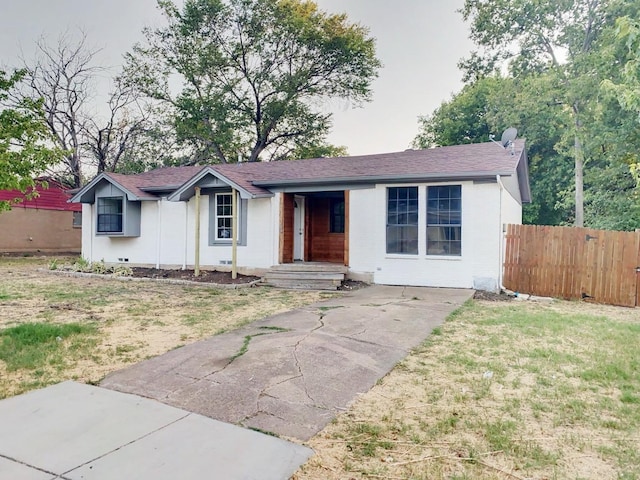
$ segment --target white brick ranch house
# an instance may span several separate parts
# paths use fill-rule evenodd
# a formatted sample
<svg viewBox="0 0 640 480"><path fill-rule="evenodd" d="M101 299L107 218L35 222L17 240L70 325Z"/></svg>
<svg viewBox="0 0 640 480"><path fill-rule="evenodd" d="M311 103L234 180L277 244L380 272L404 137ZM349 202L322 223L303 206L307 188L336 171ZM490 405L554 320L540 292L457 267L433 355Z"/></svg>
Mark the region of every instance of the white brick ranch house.
<svg viewBox="0 0 640 480"><path fill-rule="evenodd" d="M512 148L504 149L492 142L374 155L261 163L250 163L162 168L135 175L102 173L77 192L70 201L83 204L82 256L88 260L163 268L193 268L198 253L201 268L229 269L232 258L232 236L236 235L237 269L241 273L261 274L272 266L296 262L324 262L345 265L349 277L380 284L470 288L496 290L500 286L504 240L503 225L522 222L522 203L531 201L524 139L516 141ZM233 232L232 203L236 194L237 232Z"/></svg>

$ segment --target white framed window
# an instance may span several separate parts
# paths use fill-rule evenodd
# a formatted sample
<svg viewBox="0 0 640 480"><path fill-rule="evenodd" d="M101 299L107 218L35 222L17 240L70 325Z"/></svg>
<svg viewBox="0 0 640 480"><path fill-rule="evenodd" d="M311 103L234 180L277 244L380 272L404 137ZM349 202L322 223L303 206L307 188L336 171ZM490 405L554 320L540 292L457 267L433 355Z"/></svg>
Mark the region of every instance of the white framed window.
<svg viewBox="0 0 640 480"><path fill-rule="evenodd" d="M427 238L427 255L461 256L462 201L461 190L461 185L444 185L427 187L427 218L426 222Z"/></svg>
<svg viewBox="0 0 640 480"><path fill-rule="evenodd" d="M95 203L92 208L95 215L92 220L94 223L92 228L95 228L95 235L114 238L119 237L139 237L141 229L141 201L135 201L129 200L124 192L119 188L109 183L96 187L95 199Z"/></svg>
<svg viewBox="0 0 640 480"><path fill-rule="evenodd" d="M215 228L215 239L219 241L232 241L233 230L232 193L215 193L215 216L214 220Z"/></svg>
<svg viewBox="0 0 640 480"><path fill-rule="evenodd" d="M233 227L232 204L232 192L208 192L209 200L209 246L227 246L232 243ZM237 229L236 238L239 246L246 246L247 242L247 234L248 200L237 197Z"/></svg>

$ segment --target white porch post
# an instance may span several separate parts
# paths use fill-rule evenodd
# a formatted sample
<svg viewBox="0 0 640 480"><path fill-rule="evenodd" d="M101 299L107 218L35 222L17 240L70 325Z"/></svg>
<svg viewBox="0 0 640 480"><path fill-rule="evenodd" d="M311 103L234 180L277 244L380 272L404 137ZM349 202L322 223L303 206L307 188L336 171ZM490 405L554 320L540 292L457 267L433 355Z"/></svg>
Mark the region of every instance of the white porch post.
<svg viewBox="0 0 640 480"><path fill-rule="evenodd" d="M199 277L200 271L200 211L201 189L200 187L195 187L195 241L194 264L194 275Z"/></svg>
<svg viewBox="0 0 640 480"><path fill-rule="evenodd" d="M232 188L232 254L232 279L237 279L237 247L238 225L237 198L237 191Z"/></svg>

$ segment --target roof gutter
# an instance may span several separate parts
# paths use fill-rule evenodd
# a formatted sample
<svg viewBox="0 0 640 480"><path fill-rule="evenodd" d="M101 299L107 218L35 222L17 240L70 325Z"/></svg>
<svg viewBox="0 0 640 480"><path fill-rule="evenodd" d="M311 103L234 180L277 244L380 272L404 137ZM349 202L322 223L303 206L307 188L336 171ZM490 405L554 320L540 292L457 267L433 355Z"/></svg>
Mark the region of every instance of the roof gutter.
<svg viewBox="0 0 640 480"><path fill-rule="evenodd" d="M490 171L480 171L482 172L444 174L440 173L434 174L414 174L398 176L396 175L371 175L340 177L329 177L306 179L263 180L258 180L251 182L255 186L262 187L277 186L300 185L312 185L354 183L402 183L410 181L418 181L422 180L433 181L460 180L489 179L495 180L497 174L507 176L513 175L514 171L504 171L500 172Z"/></svg>
<svg viewBox="0 0 640 480"><path fill-rule="evenodd" d="M158 192L173 191L177 189L182 185L180 184L176 185L158 186L138 187L141 191L147 192Z"/></svg>

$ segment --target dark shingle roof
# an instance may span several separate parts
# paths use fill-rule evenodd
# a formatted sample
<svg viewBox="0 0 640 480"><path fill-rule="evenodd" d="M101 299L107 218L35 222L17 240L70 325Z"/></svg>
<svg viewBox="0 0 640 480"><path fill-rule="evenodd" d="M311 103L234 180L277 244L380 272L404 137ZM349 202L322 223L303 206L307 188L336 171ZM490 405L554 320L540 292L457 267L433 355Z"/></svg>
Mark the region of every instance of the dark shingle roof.
<svg viewBox="0 0 640 480"><path fill-rule="evenodd" d="M144 190L161 189L174 190L194 176L205 167L199 166L183 166L179 167L165 167L134 175L129 175L114 173L105 174L110 178L123 187L140 198L154 199L157 198L154 194Z"/></svg>
<svg viewBox="0 0 640 480"><path fill-rule="evenodd" d="M293 183L326 182L346 180L353 181L382 178L392 179L397 178L459 178L465 176L470 178L500 174L514 174L518 163L524 151L524 140L516 140L513 156L510 149L503 150L493 142L452 146L421 150L407 150L402 152L346 157L312 159L263 163L252 163L213 165L213 169L241 186L266 186Z"/></svg>
<svg viewBox="0 0 640 480"><path fill-rule="evenodd" d="M401 152L345 157L308 159L292 161L246 163L201 166L165 167L134 175L109 173L104 175L143 201L157 199L155 192L161 191L172 192L188 182L204 169L211 169L223 179L256 196L270 194L268 188L280 185L327 184L359 182L394 181L429 179L470 179L515 174L520 161L524 159L524 140L515 140L514 148L502 149L493 142L452 146L421 150L408 150Z"/></svg>

